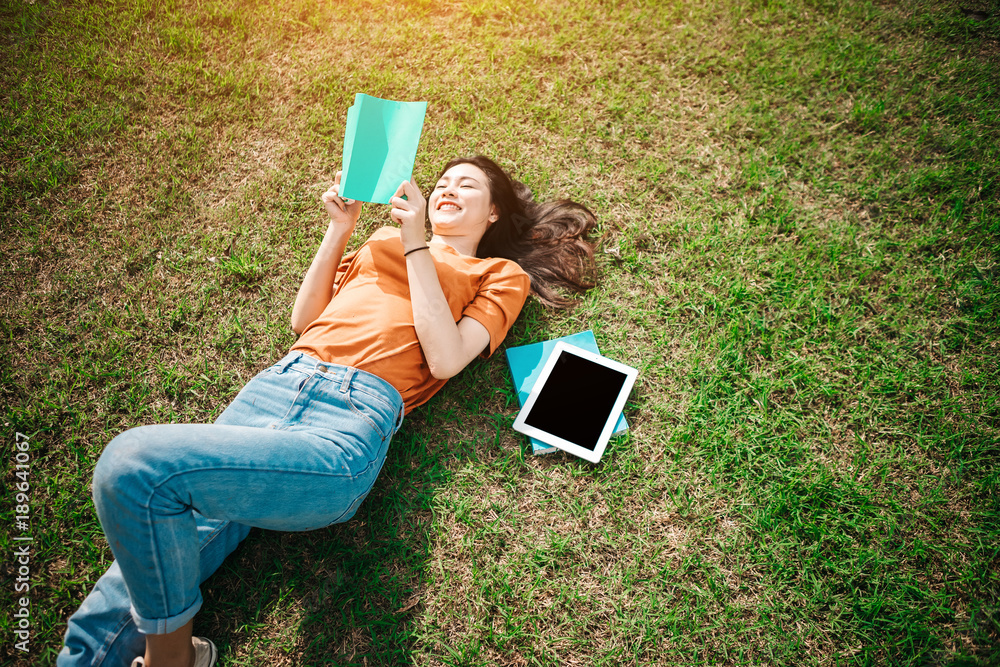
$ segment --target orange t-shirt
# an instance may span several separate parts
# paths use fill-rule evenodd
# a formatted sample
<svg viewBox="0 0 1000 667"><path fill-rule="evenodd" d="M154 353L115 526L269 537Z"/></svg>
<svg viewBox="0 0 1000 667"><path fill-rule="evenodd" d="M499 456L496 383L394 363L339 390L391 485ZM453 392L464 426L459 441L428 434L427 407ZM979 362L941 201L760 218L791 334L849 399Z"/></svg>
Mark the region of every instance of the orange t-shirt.
<svg viewBox="0 0 1000 667"><path fill-rule="evenodd" d="M324 361L358 368L386 380L400 392L407 412L429 400L446 382L430 375L414 326L406 266L398 228L384 227L375 232L363 246L344 256L336 274L334 296L319 317L307 327L292 348ZM441 285L455 321L467 316L479 321L490 333L489 355L496 350L521 310L530 290L530 278L515 262L502 258L481 259L462 255L448 246L435 244L430 249Z"/></svg>

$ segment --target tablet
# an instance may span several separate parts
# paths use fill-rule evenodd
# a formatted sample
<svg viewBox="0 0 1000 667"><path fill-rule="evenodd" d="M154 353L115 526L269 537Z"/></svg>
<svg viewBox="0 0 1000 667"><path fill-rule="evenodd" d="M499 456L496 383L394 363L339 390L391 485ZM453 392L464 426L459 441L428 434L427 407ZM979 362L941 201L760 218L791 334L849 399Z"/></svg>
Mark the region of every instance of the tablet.
<svg viewBox="0 0 1000 667"><path fill-rule="evenodd" d="M560 341L555 346L514 423L513 428L519 432L595 463L599 461L614 430L638 373L636 369Z"/></svg>

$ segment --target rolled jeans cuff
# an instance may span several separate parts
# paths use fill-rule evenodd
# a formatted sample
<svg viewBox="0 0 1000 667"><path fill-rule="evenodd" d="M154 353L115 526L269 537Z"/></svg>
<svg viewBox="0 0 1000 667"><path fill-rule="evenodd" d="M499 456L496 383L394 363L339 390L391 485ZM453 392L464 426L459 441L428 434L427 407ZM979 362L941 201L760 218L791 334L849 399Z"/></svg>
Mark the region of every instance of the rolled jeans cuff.
<svg viewBox="0 0 1000 667"><path fill-rule="evenodd" d="M130 605L130 612L137 628L141 633L158 635L171 633L183 627L195 616L202 606L203 598L199 590L196 599L190 606L178 614L168 618L154 619L147 619L140 616L133 605Z"/></svg>

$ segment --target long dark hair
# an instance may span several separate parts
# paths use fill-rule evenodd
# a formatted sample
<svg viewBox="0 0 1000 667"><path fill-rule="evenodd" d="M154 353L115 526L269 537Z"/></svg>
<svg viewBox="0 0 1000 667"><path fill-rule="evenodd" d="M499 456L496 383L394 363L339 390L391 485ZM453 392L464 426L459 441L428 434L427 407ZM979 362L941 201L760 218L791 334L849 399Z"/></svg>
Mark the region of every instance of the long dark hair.
<svg viewBox="0 0 1000 667"><path fill-rule="evenodd" d="M438 178L452 167L461 164L471 164L482 170L487 178L492 203L496 206L499 217L486 231L477 248L479 258L502 257L515 261L530 276L532 291L543 304L557 308L568 308L575 304L575 300L560 293L558 287L577 294L594 286L595 273L594 250L586 238L597 222L593 213L585 206L569 200L558 200L542 203L534 202L529 187L513 179L491 159L481 156L453 159L444 168Z"/></svg>

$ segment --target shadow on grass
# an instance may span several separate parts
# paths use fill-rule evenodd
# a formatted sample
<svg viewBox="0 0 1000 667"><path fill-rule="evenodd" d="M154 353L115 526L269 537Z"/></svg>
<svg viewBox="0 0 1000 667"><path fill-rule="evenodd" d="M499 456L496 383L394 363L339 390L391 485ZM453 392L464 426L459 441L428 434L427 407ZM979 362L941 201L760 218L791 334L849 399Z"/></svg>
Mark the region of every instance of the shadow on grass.
<svg viewBox="0 0 1000 667"><path fill-rule="evenodd" d="M414 639L411 620L419 612L420 588L429 558L431 505L434 491L449 475L437 456L427 455L417 416L396 435L381 476L357 515L350 522L317 531L290 533L255 530L203 587L206 603L196 622L196 632L214 638L224 657L236 663L266 659L269 664L279 664L282 657L296 664L391 665L408 663Z"/></svg>

